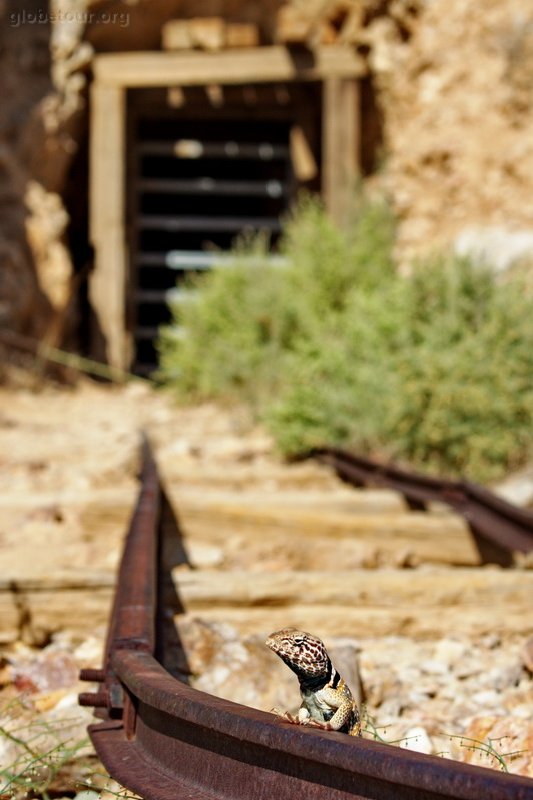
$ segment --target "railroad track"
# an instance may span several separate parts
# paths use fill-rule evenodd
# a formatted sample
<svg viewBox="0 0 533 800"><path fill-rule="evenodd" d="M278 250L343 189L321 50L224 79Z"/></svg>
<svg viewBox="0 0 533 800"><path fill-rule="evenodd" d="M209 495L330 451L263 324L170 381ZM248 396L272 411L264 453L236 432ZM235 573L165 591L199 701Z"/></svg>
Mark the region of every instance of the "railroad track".
<svg viewBox="0 0 533 800"><path fill-rule="evenodd" d="M527 553L533 551L533 514L509 503L476 484L466 481L455 481L412 473L388 464L384 464L332 447L323 447L308 454L331 466L342 480L355 487L367 486L393 489L402 494L413 509L424 510L429 502L439 502L447 504L466 519L484 559L505 565L512 563L513 552Z"/></svg>
<svg viewBox="0 0 533 800"><path fill-rule="evenodd" d="M172 676L162 665L169 642L165 632L165 616L161 607L164 592L159 580L161 537L168 505L149 446L144 443L140 493L127 535L108 632L105 660L102 670L82 670L81 679L99 684L98 691L80 695L80 704L94 706L101 721L88 729L100 760L115 779L147 800L208 800L236 798L250 800L309 798L313 800L356 798L363 800L444 800L449 797L464 800L532 800L533 780L409 751L367 740L356 740L341 734L283 725L274 716L199 692ZM328 459L351 480L366 482L362 475L348 474L349 458L340 452L322 451L319 457ZM498 513L493 503L491 513Z"/></svg>

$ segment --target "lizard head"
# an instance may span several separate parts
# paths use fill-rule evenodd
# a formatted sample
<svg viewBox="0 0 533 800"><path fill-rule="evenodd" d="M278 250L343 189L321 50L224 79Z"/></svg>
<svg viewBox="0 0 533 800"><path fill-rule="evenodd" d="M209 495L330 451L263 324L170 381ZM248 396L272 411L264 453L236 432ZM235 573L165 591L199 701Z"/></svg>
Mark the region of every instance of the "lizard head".
<svg viewBox="0 0 533 800"><path fill-rule="evenodd" d="M327 680L331 672L331 662L323 642L317 637L303 631L292 628L288 628L272 633L264 643L285 662L301 681L310 679L323 678Z"/></svg>

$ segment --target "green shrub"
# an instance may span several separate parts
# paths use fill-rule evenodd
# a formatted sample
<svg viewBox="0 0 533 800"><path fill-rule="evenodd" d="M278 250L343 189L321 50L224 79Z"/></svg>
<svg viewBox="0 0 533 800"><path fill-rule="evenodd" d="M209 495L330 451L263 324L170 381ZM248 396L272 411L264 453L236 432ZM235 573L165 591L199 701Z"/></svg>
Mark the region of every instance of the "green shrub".
<svg viewBox="0 0 533 800"><path fill-rule="evenodd" d="M273 399L265 413L265 419L281 450L289 455L327 443L356 445L358 449L366 451L384 443L382 435L384 421L389 411L389 398L396 393L396 376L390 366L391 359L389 329L398 309L382 304L381 292L353 292L345 311L327 325L318 323L308 337L299 341L297 349L287 361L286 379L277 398Z"/></svg>
<svg viewBox="0 0 533 800"><path fill-rule="evenodd" d="M533 333L531 300L517 283L497 283L491 273L463 259L435 259L417 266L409 279L396 274L393 262L394 223L385 204L359 201L350 227L342 232L329 219L317 202L306 198L288 222L280 249L289 264L283 268L268 267L264 241L238 247L233 266L217 269L197 283L199 302L174 309L175 320L187 329L187 337L178 342L169 328L161 337L161 375L185 397L198 399L219 398L247 400L265 421L283 452L290 454L326 443L334 443L410 461L415 466L487 481L526 460L531 453L533 405L532 365Z"/></svg>
<svg viewBox="0 0 533 800"><path fill-rule="evenodd" d="M359 207L350 235L341 232L330 220L316 200L304 196L296 213L288 220L280 251L290 265L286 268L270 267L267 260L268 244L263 238L239 243L234 253L234 261L190 282L190 288L198 292L197 303L171 305L174 325L162 329L158 345L160 357L160 375L163 381L172 385L182 397L200 399L238 396L259 405L279 391L286 356L292 352L297 342L312 334L317 326L343 309L354 286L354 270L361 285L375 283L381 275L392 274L391 246L393 238L392 216L384 204L365 204ZM376 254L373 264L369 263L364 247L373 246ZM175 334L177 326L188 334L179 340ZM365 227L369 230L365 237L358 234Z"/></svg>
<svg viewBox="0 0 533 800"><path fill-rule="evenodd" d="M405 307L411 335L405 347L396 354L394 366L400 382L400 401L393 409L390 432L394 437L396 451L414 462L426 464L438 470L466 474L484 480L495 478L507 469L518 466L531 455L533 410L533 342L532 303L519 284L498 284L490 273L463 260L455 260L445 264L438 262L421 266L412 280L404 282Z"/></svg>
<svg viewBox="0 0 533 800"><path fill-rule="evenodd" d="M173 326L162 329L159 343L160 359L160 373L164 382L172 384L182 397L200 399L225 397L231 399L241 397L255 404L264 393L268 394L276 390L279 380L276 364L291 345L293 323L291 298L287 295L280 269L267 265L267 245L260 239L247 247L242 245L235 254L235 262L228 266L221 266L191 282L189 288L198 292L197 298L189 304L171 306L174 320L187 334L178 340Z"/></svg>

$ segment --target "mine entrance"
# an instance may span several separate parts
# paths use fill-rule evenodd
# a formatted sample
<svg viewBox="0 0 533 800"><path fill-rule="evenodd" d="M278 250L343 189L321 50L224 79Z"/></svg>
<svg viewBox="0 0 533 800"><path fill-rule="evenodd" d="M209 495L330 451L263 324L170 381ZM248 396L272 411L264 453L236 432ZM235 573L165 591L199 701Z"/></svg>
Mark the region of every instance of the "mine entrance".
<svg viewBox="0 0 533 800"><path fill-rule="evenodd" d="M345 218L361 168L360 83L367 70L363 58L349 45L330 45L310 50L268 46L212 53L136 52L104 53L94 58L90 110L90 239L95 258L88 282L88 296L93 319L92 334L93 352L117 369L149 374L155 364L154 337L158 326L168 318L165 293L175 288L180 294L186 274L212 267L213 247L226 252L234 238L244 231L267 231L274 253L281 220L301 186L320 193L332 218L340 222Z"/></svg>
<svg viewBox="0 0 533 800"><path fill-rule="evenodd" d="M188 278L221 262L238 235L264 232L275 255L283 218L302 187L319 190L321 140L321 88L319 82L302 85L262 85L258 87L192 87L185 91L159 90L130 92L128 112L127 225L130 257L126 323L132 335L134 372L143 375L152 373L157 363L155 343L159 326L170 320L168 301L179 304L194 301Z"/></svg>

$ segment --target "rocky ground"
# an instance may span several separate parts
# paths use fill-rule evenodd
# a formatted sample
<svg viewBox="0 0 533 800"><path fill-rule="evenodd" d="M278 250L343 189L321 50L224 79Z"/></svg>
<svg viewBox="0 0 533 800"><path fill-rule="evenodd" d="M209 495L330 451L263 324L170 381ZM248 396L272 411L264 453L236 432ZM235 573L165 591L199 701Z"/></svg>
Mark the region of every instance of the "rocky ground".
<svg viewBox="0 0 533 800"><path fill-rule="evenodd" d="M154 442L169 497L179 517L186 562L169 564L182 602L174 617L185 647L193 686L268 711L274 706L293 710L299 703L295 677L262 644L267 633L291 623L323 636L338 667L364 706L366 736L533 777L533 669L531 603L533 576L523 565L510 571L481 565L465 524L440 507L425 514L410 512L393 492L349 490L323 466L306 463L286 466L273 454L270 440L237 409L181 408L140 382L119 389L86 382L71 390L52 387L0 391L0 424L4 446L0 461L0 545L2 549L2 580L0 586L0 765L15 777L6 793L51 785L54 793L72 796L81 790L76 780L102 781L84 735L91 713L76 706L79 667L100 665L102 644L121 541L136 488L138 431L145 427Z"/></svg>

